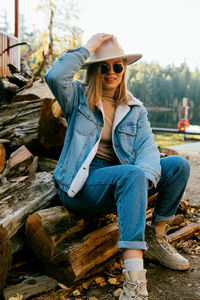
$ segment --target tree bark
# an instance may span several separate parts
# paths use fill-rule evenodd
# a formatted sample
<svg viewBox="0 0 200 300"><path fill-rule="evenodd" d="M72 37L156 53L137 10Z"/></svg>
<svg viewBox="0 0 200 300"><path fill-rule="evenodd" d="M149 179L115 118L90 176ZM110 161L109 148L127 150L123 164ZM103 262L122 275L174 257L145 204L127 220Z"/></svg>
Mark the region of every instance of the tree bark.
<svg viewBox="0 0 200 300"><path fill-rule="evenodd" d="M60 116L57 119L54 115L52 109L52 105L56 102L51 99L47 98L38 100L15 102L7 105L3 105L0 109L0 139L10 139L10 148L12 152L23 145L27 147L30 151L37 148L41 145L46 149L60 147L63 145L66 128L67 127L66 122L64 118Z"/></svg>
<svg viewBox="0 0 200 300"><path fill-rule="evenodd" d="M4 286L7 279L9 270L10 270L12 261L11 248L11 243L6 231L3 227L4 226L0 225L0 292L1 292Z"/></svg>
<svg viewBox="0 0 200 300"><path fill-rule="evenodd" d="M49 149L53 147L60 147L63 145L67 126L65 119L59 115L59 118L55 117L55 111L54 109L54 114L52 108L56 106L53 104L58 102L56 102L48 99L44 99L41 106L41 112L38 133L39 131L38 138L39 142L45 149Z"/></svg>
<svg viewBox="0 0 200 300"><path fill-rule="evenodd" d="M9 287L4 290L3 293L5 300L14 299L18 299L20 300L20 298L11 298L16 296L17 294L21 295L23 300L27 299L31 297L36 296L45 292L45 293L55 288L58 284L58 282L54 279L47 276L40 276L38 277L31 277L16 285L12 286Z"/></svg>
<svg viewBox="0 0 200 300"><path fill-rule="evenodd" d="M36 176L35 180L26 180L19 182L9 182L5 184L0 187L0 225L2 225L6 231L8 236L10 239L17 234L17 233L24 225L27 217L34 212L40 209L42 209L50 205L54 200L57 194L57 190L55 186L54 181L51 174L44 172L40 173L36 173Z"/></svg>
<svg viewBox="0 0 200 300"><path fill-rule="evenodd" d="M0 138L9 139L11 143L10 142L10 146L11 150L15 150L19 147L23 145L33 147L35 142L37 142L38 128L40 114L40 110L42 99L38 99L40 100L18 102L16 103L12 103L7 105L3 105L0 109Z"/></svg>
<svg viewBox="0 0 200 300"><path fill-rule="evenodd" d="M8 182L0 187L0 292L6 281L10 267L11 267L12 255L22 249L26 242L24 231L24 225L28 216L39 209L43 209L53 203L57 195L57 189L54 184L54 181L51 174L45 172L37 173L34 180L28 180L27 176L14 182Z"/></svg>

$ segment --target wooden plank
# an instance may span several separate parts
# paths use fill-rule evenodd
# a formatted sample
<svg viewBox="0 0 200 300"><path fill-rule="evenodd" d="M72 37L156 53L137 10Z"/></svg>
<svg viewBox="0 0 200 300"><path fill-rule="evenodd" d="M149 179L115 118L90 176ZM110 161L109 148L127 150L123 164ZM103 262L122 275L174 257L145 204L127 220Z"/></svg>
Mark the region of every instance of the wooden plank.
<svg viewBox="0 0 200 300"><path fill-rule="evenodd" d="M10 74L9 67L8 69L7 64L11 63L12 64L19 69L20 67L20 47L17 46L17 47L11 49L0 55L0 76L6 76ZM0 53L1 53L10 45L16 44L18 41L18 39L12 36L9 36L2 33L0 33Z"/></svg>
<svg viewBox="0 0 200 300"><path fill-rule="evenodd" d="M181 238L185 238L189 236L198 230L200 230L200 223L194 223L190 224L184 227L179 230L175 231L175 232L168 235L168 240L169 238L170 242L172 242L180 240Z"/></svg>
<svg viewBox="0 0 200 300"><path fill-rule="evenodd" d="M14 297L18 296L16 295L18 294L22 296L21 298L24 300L33 296L35 296L41 294L41 293L49 291L55 288L58 284L57 280L47 276L40 276L38 277L31 277L23 281L22 283L8 287L9 288L4 289L3 293L5 300L9 300L9 298Z"/></svg>

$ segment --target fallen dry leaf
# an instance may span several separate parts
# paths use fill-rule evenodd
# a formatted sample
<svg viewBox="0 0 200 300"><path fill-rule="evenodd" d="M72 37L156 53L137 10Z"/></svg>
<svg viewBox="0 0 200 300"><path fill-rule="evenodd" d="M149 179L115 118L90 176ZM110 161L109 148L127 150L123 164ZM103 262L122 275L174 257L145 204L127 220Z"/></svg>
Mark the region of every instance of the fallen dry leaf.
<svg viewBox="0 0 200 300"><path fill-rule="evenodd" d="M116 279L118 278L109 278L108 281L110 284L114 285L118 285L121 283Z"/></svg>
<svg viewBox="0 0 200 300"><path fill-rule="evenodd" d="M119 269L121 269L121 265L119 263L115 262L114 264L114 268Z"/></svg>
<svg viewBox="0 0 200 300"><path fill-rule="evenodd" d="M9 300L22 300L23 299L23 295L21 295L17 293L16 297L10 297Z"/></svg>
<svg viewBox="0 0 200 300"><path fill-rule="evenodd" d="M82 286L84 289L88 289L91 284L92 284L92 280L91 279L87 281L83 283L82 282Z"/></svg>
<svg viewBox="0 0 200 300"><path fill-rule="evenodd" d="M72 292L74 296L79 296L81 294L79 290L77 289Z"/></svg>
<svg viewBox="0 0 200 300"><path fill-rule="evenodd" d="M105 286L106 284L105 278L103 277L96 277L95 280L96 283L101 287Z"/></svg>

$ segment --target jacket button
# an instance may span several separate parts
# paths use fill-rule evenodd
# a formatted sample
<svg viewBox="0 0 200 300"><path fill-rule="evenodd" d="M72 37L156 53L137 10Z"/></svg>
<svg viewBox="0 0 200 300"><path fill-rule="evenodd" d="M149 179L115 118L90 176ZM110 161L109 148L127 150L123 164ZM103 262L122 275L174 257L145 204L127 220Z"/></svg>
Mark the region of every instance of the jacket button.
<svg viewBox="0 0 200 300"><path fill-rule="evenodd" d="M124 159L124 163L128 163L128 162L127 158L125 161Z"/></svg>
<svg viewBox="0 0 200 300"><path fill-rule="evenodd" d="M116 144L114 145L117 147L120 145Z"/></svg>

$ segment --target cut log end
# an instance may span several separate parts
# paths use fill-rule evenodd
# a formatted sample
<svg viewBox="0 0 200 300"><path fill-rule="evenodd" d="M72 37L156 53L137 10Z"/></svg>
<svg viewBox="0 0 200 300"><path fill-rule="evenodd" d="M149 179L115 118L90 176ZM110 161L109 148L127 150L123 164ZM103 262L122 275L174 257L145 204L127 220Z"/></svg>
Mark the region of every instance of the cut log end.
<svg viewBox="0 0 200 300"><path fill-rule="evenodd" d="M1 142L0 145L0 173L4 170L6 163L6 151L5 147Z"/></svg>

